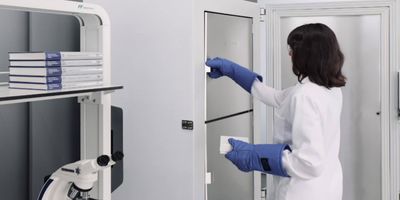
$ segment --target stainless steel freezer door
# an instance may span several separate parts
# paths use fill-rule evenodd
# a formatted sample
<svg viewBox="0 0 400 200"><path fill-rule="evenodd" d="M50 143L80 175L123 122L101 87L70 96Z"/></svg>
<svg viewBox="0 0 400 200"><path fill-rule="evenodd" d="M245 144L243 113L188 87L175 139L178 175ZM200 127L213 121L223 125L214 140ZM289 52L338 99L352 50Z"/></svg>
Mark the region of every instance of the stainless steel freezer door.
<svg viewBox="0 0 400 200"><path fill-rule="evenodd" d="M246 200L253 199L253 173L244 173L240 171L228 160L219 152L220 136L234 136L247 137L251 142L253 139L253 121L251 112L246 113L212 122L207 123L207 171L212 173L212 183L207 186L208 200ZM253 62L252 37L252 19L242 17L211 13L205 13L206 27L206 55L208 58L221 57L229 59L241 65L252 69ZM216 79L207 78L206 89L207 120L211 120L231 115L252 109L252 103L250 95L233 81L226 77Z"/></svg>
<svg viewBox="0 0 400 200"><path fill-rule="evenodd" d="M252 39L252 19L243 17L231 16L220 14L206 13L206 55L208 58L221 57L229 59L241 65L252 69L253 62ZM215 79L207 78L207 120L213 119L251 109L251 98L249 94L227 77L221 77L223 78Z"/></svg>
<svg viewBox="0 0 400 200"><path fill-rule="evenodd" d="M238 170L232 163L219 153L220 141L220 136L232 136L249 137L250 141L252 140L252 113L248 113L207 124L207 171L212 173L212 183L208 185L207 189L208 193L208 200L249 200L253 199L253 173L245 173Z"/></svg>
<svg viewBox="0 0 400 200"><path fill-rule="evenodd" d="M282 87L284 88L297 83L296 78L293 74L291 68L291 61L288 55L286 39L291 30L303 24L320 22L329 26L336 34L345 57L344 72L348 79L347 85L342 89L343 93L343 105L341 127L341 144L340 159L342 163L344 183L344 193L343 200L374 200L381 199L381 126L379 113L380 111L380 67L380 53L381 43L380 26L381 20L379 15L366 15L364 16L338 16L316 17L298 17L284 18L281 20L282 54Z"/></svg>

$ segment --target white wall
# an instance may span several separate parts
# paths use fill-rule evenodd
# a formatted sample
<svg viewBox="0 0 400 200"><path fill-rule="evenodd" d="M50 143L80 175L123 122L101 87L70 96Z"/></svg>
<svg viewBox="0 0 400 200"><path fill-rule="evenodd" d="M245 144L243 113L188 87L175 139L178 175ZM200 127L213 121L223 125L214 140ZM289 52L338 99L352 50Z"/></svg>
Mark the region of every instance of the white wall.
<svg viewBox="0 0 400 200"><path fill-rule="evenodd" d="M146 0L124 1L96 0L88 0L84 2L99 4L105 8L111 16L112 32L112 83L124 85L124 90L116 92L113 96L113 104L122 107L124 111L124 126L125 175L124 185L113 194L113 199L118 200L188 200L193 199L193 132L181 130L181 119L193 119L193 95L191 91L193 86L191 55L192 19L192 0L155 0L150 2Z"/></svg>

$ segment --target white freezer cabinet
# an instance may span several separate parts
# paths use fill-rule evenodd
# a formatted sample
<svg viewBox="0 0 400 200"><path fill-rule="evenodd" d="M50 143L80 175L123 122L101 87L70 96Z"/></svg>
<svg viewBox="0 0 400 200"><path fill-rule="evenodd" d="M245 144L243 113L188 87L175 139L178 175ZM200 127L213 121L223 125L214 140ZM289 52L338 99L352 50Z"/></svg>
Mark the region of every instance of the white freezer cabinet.
<svg viewBox="0 0 400 200"><path fill-rule="evenodd" d="M222 0L218 1L207 0L195 2L194 26L195 44L194 48L195 80L196 121L205 121L204 126L195 126L195 152L196 158L195 166L206 166L196 171L196 179L200 184L195 187L197 195L204 191L204 198L209 200L230 199L234 200L251 199L259 200L264 198L272 183L270 177L257 173L241 173L219 153L220 136L230 136L248 137L252 143L272 143L274 115L275 110L251 98L249 94L228 78L211 79L205 74L204 63L208 58L221 57L229 59L256 72L264 77L264 83L278 89L283 89L297 83L297 78L293 75L290 56L287 47L287 37L291 30L306 23L325 23L335 32L346 59L343 70L348 79L347 85L343 87L342 134L340 158L343 166L344 182L343 200L358 199L374 200L379 199L397 199L400 188L400 158L399 154L400 138L398 123L398 84L397 80L398 52L397 36L398 2L388 1L375 1L287 4L268 4L243 1Z"/></svg>

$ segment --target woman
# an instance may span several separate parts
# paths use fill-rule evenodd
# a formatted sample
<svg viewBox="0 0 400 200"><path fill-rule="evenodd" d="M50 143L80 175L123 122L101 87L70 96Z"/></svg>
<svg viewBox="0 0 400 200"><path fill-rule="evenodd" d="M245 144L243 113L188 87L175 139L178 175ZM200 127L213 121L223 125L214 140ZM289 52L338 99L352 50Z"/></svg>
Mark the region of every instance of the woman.
<svg viewBox="0 0 400 200"><path fill-rule="evenodd" d="M265 144L255 145L232 139L228 140L233 147L232 151L226 154L226 158L233 162L239 169L245 172L256 170L274 175L273 180L273 187L269 193L269 200L342 200L342 170L339 158L340 136L340 118L342 106L342 93L340 88L346 85L346 79L341 71L344 62L344 58L334 33L327 25L316 23L318 24L307 24L294 29L289 35L287 41L289 46L293 72L298 78L298 84L282 91L271 88L262 83L262 77L228 60L220 58L208 60L206 64L211 68L210 78L218 78L225 75L229 77L259 100L276 109L274 121L274 144Z"/></svg>

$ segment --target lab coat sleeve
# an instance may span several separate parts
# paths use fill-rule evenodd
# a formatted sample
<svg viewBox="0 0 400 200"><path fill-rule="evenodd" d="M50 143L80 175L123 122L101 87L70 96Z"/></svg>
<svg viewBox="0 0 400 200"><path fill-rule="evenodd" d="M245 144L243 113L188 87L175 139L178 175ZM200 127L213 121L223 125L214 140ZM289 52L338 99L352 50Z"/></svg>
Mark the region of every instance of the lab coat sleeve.
<svg viewBox="0 0 400 200"><path fill-rule="evenodd" d="M280 104L279 97L282 93L282 91L278 90L275 89L264 84L260 81L257 78L253 83L251 91L251 93L254 97L267 105L274 107L279 107Z"/></svg>
<svg viewBox="0 0 400 200"><path fill-rule="evenodd" d="M291 115L289 120L292 122L292 143L291 147L292 151L284 151L282 159L283 165L289 176L308 180L320 176L324 169L325 161L325 153L321 117L317 104L311 98L304 95L295 95L291 101L290 110Z"/></svg>

